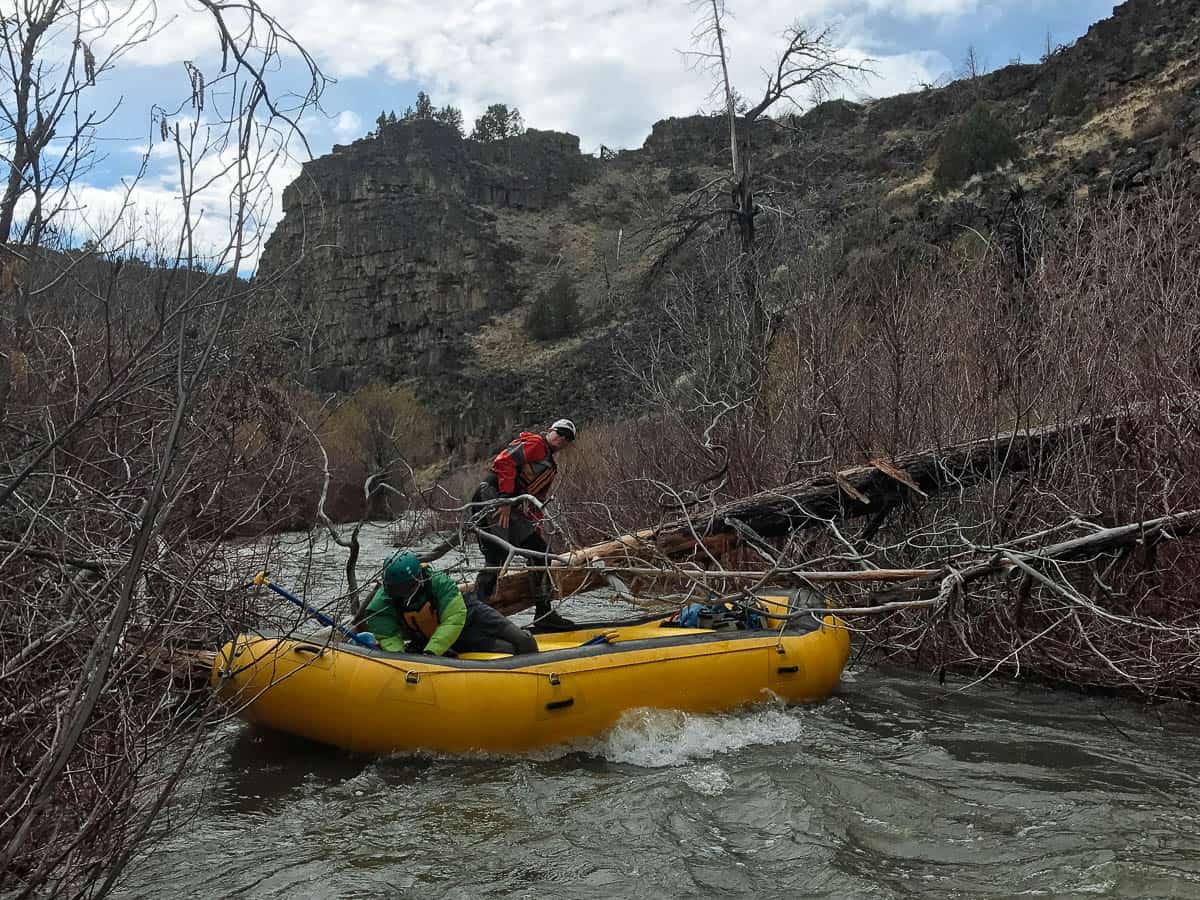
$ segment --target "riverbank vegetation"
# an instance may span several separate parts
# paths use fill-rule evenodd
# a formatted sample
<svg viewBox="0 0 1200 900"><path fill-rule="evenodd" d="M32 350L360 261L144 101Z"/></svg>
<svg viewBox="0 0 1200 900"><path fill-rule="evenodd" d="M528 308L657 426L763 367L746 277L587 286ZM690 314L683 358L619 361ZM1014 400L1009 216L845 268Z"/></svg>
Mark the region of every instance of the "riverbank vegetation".
<svg viewBox="0 0 1200 900"><path fill-rule="evenodd" d="M270 382L278 320L251 302L250 287L236 274L251 263L264 236L253 224L270 197L269 174L301 140L296 122L319 97L325 80L280 24L252 2L234 7L202 0L191 16L206 21L224 61L206 73L190 63L181 71L182 105L153 109L153 135L139 174L145 176L156 152L176 161L177 206L151 215L136 202L138 183L130 181L119 209L78 219L104 111L97 86L124 56L179 20L159 21L154 4L30 0L4 14L4 76L16 100L2 110L9 175L0 207L0 767L0 892L7 896L99 897L111 889L130 859L171 820L162 816L210 726L205 707L188 704L175 679L179 648L220 637L244 618L239 579L220 542L255 521L288 490L305 430ZM231 217L226 243L214 247L199 236L204 207L216 201ZM309 81L277 96L264 78L285 52Z"/></svg>
<svg viewBox="0 0 1200 900"><path fill-rule="evenodd" d="M1053 453L1015 472L1007 469L1003 452L983 475L947 466L935 496L903 488L900 500L865 509L847 484L842 513L822 514L824 526L759 540L749 533L728 568L760 568L764 582L803 585L784 569L938 569L941 583L889 590L828 589L824 605L847 609L918 600L918 607L855 620L859 649L870 658L929 670L1039 677L1061 684L1131 691L1150 697L1197 698L1195 589L1200 573L1194 530L1200 503L1200 234L1197 197L1170 180L1141 196L1080 203L1058 217L1029 202L1008 235L967 233L937 259L864 258L802 229L784 228L752 264L772 320L769 349L760 375L754 376L748 308L723 272L740 251L716 234L662 296L660 352L651 360L629 359L630 376L639 379L647 412L635 420L587 428L560 492L561 516L577 545L682 517L698 531L730 530L729 520L712 519L721 502L791 485L923 449L949 448L962 442L1076 422ZM1075 539L1090 539L1065 558L1059 546ZM1105 530L1126 525L1134 528L1115 543ZM730 580L719 588L735 598L745 586ZM679 563L660 558L645 561L678 571Z"/></svg>

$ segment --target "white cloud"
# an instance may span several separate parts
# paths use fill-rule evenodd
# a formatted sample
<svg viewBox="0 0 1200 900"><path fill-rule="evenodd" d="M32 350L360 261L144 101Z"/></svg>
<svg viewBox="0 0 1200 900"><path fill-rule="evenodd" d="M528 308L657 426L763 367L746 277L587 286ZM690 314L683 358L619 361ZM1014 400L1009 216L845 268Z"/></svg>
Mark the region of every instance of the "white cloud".
<svg viewBox="0 0 1200 900"><path fill-rule="evenodd" d="M98 240L102 250L150 250L173 259L190 224L193 253L203 264L225 269L235 266L244 273L256 267L265 240L278 218L282 190L299 175L300 163L286 155L277 155L277 136L268 133L264 142L251 145L251 177L241 177L235 147L221 148L213 142L208 151L197 157L186 178L190 193L186 207L174 147L170 142L159 142L150 148L146 175L104 188L84 182L73 185L63 206L71 211L58 222L79 241ZM234 251L239 205L242 220L240 260ZM27 211L19 207L18 216Z"/></svg>
<svg viewBox="0 0 1200 900"><path fill-rule="evenodd" d="M343 110L337 116L333 128L335 134L339 139L347 140L362 136L362 119L357 113L351 110Z"/></svg>
<svg viewBox="0 0 1200 900"><path fill-rule="evenodd" d="M886 13L914 19L924 17L962 16L975 13L979 6L978 0L867 0L866 6L873 13Z"/></svg>
<svg viewBox="0 0 1200 900"><path fill-rule="evenodd" d="M395 0L296 0L274 10L282 22L333 77L348 78L380 74L425 85L437 102L460 105L469 121L493 101L519 106L528 124L580 134L583 147L639 145L656 119L692 113L706 104L712 83L706 74L690 69L678 51L688 49L698 12L694 4L678 0L596 0L584 5L572 0L450 0L442 3ZM888 37L871 31L885 15L911 20L956 18L975 12L979 0L742 0L730 3L729 38L734 80L742 94L753 96L761 90L764 72L780 49L782 30L796 20L810 26L839 25L838 37L850 61L873 56L879 76L863 87L875 97L911 89L920 81L931 81L945 69L945 61L922 52L868 53ZM138 62L149 65L216 54L210 14L189 8L185 0L161 0L160 20L171 24L133 55ZM343 111L333 132L341 139L351 134L350 120Z"/></svg>

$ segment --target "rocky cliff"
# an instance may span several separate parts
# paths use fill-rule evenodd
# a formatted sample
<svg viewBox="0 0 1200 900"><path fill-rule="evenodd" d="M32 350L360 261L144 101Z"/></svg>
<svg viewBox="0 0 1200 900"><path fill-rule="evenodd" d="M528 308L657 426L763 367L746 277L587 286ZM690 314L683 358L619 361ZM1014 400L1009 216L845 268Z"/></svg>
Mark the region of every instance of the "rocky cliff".
<svg viewBox="0 0 1200 900"><path fill-rule="evenodd" d="M312 383L324 390L347 390L372 382L410 381L442 423L439 452L470 458L514 428L562 413L585 419L611 411L631 394L612 349L639 338L637 308L649 257L640 235L682 193L718 173L727 160L727 130L722 120L696 116L657 122L642 148L603 159L582 155L575 136L537 130L494 144L473 143L435 121L400 122L310 163L284 194L284 216L264 252L258 282L315 327L297 336ZM1093 195L1140 188L1172 173L1200 191L1200 0L1129 0L1070 47L1059 48L1038 64L1012 65L973 80L869 102L832 101L783 123L759 122L751 138L759 172L776 194L802 195L853 252L934 254L966 229L1002 231L1015 208L1031 200L1050 208ZM943 194L931 189L931 174L946 127L983 100L1015 131L1023 152L1014 163ZM521 324L535 293L564 274L580 287L582 321L575 337L547 344L531 341Z"/></svg>
<svg viewBox="0 0 1200 900"><path fill-rule="evenodd" d="M312 346L312 377L318 388L344 390L375 380L392 381L407 375L456 371L466 349L465 336L498 313L511 309L520 298L512 264L522 251L499 238L492 206L539 210L562 200L594 171L594 161L580 154L576 137L533 130L498 147L463 140L453 128L428 119L385 126L377 136L334 148L333 153L309 163L283 196L284 217L267 244L260 277L272 283L284 298L319 323Z"/></svg>
<svg viewBox="0 0 1200 900"><path fill-rule="evenodd" d="M309 163L283 196L284 217L267 243L258 280L307 327L298 337L309 379L316 389L346 391L369 383L413 380L447 424L441 436L444 452L457 449L465 434L497 433L523 417L542 418L532 387L512 378L499 383L479 369L470 340L483 325L520 304L525 285L517 272L527 249L505 238L497 227L497 210L520 211L535 215L563 202L597 174L598 160L581 154L576 136L532 130L500 144L486 145L462 139L453 128L429 119L385 126L377 133ZM521 396L528 396L529 409L520 408Z"/></svg>

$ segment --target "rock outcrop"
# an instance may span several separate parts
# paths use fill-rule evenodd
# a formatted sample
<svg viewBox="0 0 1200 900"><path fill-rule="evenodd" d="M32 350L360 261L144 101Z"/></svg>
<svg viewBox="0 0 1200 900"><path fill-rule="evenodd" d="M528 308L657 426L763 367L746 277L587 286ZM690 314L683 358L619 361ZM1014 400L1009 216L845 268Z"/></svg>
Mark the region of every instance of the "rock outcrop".
<svg viewBox="0 0 1200 900"><path fill-rule="evenodd" d="M394 381L407 376L455 372L468 354L465 337L490 318L512 308L519 298L511 262L522 252L500 239L490 207L503 206L537 210L566 199L572 187L590 177L592 160L580 154L577 137L533 130L498 147L464 141L453 128L430 119L385 126L378 135L342 147L304 166L301 176L283 193L284 216L265 247L260 276L306 320L318 322L309 346L311 378L320 389L345 390L373 381Z"/></svg>
<svg viewBox="0 0 1200 900"><path fill-rule="evenodd" d="M586 156L573 135L534 130L490 145L464 140L453 128L431 120L399 122L310 163L284 194L284 216L264 251L258 282L311 327L295 336L309 379L322 390L347 390L372 382L410 380L444 425L441 452L470 456L510 431L565 411L580 419L606 414L631 394L611 351L615 340L640 337L638 309L645 269L630 241L672 202L718 174L728 159L728 128L721 118L690 116L657 122L642 149ZM779 194L793 193L825 216L824 223L877 252L934 253L967 227L1002 232L1027 201L1051 207L1099 193L1138 189L1172 173L1200 188L1200 0L1129 0L1070 47L1055 49L1039 64L1015 64L975 79L865 103L830 101L784 123L757 122L751 136L757 169ZM1023 148L1019 160L940 196L928 184L944 128L979 102L987 102L1011 127ZM579 334L553 345L537 345L522 334L521 314L548 281L566 274L582 286Z"/></svg>

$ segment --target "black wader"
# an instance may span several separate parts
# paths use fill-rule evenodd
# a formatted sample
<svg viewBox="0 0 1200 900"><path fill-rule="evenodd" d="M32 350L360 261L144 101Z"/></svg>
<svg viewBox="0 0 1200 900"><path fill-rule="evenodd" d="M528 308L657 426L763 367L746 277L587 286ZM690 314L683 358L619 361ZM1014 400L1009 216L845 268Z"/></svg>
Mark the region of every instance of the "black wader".
<svg viewBox="0 0 1200 900"><path fill-rule="evenodd" d="M506 530L495 521L495 510L490 510L481 525L485 530L518 548L543 553L548 552L548 545L535 526L525 515L521 505L513 505L510 509L509 524ZM535 601L535 626L545 630L570 630L576 626L552 609L551 600L553 593L552 583L546 570L527 572L531 595ZM505 563L509 551L477 534L477 540L487 566L497 568ZM496 587L498 573L493 571L479 573L476 580L476 595L481 602L488 603ZM472 498L472 502L485 502L497 499L499 495L497 487L488 480L480 483ZM544 560L531 561L535 564L544 565Z"/></svg>

